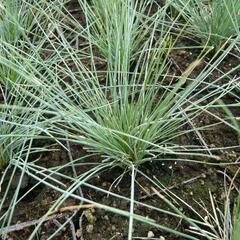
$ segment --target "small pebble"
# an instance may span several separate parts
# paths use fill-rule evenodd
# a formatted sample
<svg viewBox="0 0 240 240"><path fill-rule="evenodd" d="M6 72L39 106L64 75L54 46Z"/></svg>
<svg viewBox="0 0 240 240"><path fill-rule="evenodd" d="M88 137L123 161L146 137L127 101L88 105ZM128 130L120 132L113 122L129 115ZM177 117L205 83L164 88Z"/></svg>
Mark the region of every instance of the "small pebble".
<svg viewBox="0 0 240 240"><path fill-rule="evenodd" d="M104 187L105 187L109 184L107 182L103 182L102 185Z"/></svg>
<svg viewBox="0 0 240 240"><path fill-rule="evenodd" d="M153 238L155 236L153 232L151 231L149 231L147 235L148 238Z"/></svg>

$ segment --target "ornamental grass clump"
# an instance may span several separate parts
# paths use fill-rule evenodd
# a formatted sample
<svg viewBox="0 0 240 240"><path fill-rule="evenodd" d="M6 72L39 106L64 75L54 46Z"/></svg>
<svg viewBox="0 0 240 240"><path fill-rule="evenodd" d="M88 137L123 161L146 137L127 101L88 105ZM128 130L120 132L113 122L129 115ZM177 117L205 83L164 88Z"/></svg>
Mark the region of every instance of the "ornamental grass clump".
<svg viewBox="0 0 240 240"><path fill-rule="evenodd" d="M185 19L188 25L188 29L189 29L200 38L204 45L206 44L214 47L216 52L227 40L234 38L239 35L240 19L240 2L237 0L212 0L214 1L206 0L179 0L173 1L169 0L168 2L179 12L180 12Z"/></svg>
<svg viewBox="0 0 240 240"><path fill-rule="evenodd" d="M42 56L45 50L46 43L49 43L48 32L49 32L48 25L52 23L51 17L57 12L60 12L61 4L59 5L59 9L48 3L44 0L40 1L25 1L12 0L1 2L0 19L0 87L1 90L0 95L1 99L0 106L0 168L6 166L9 162L15 158L16 154L23 153L23 148L29 145L36 131L36 137L41 131L40 129L36 130L34 126L38 124L38 111L32 112L30 108L35 106L36 101L24 95L24 91L34 92L34 88L41 84L38 78L35 74L37 71L41 76L43 73L41 67L37 62L43 60ZM54 21L58 22L57 15ZM48 18L44 17L48 13ZM55 2L61 3L56 0Z"/></svg>
<svg viewBox="0 0 240 240"><path fill-rule="evenodd" d="M229 46L223 54L217 58L194 79L189 78L190 74L201 61L201 57L192 63L181 76L175 77L167 74L169 66L168 56L173 47L170 42L169 31L162 31L162 34L155 39L158 32L161 13L155 17L150 36L143 42L142 47L137 53L134 66L131 62L134 56L130 56L125 52L131 52L131 45L127 44L123 53L120 45L115 45L116 49L109 48L109 52L106 56L107 70L98 70L97 66L99 59L94 50L90 56L91 64L86 65L71 46L64 41L69 54L68 60L73 63L74 68L63 68L59 66L48 66L48 79L42 82L41 89L44 93L44 99L38 99L47 111L51 113L54 119L50 134L61 140L65 139L82 145L90 153L98 153L106 160L113 162L117 165L126 166L133 165L137 166L147 161L168 159L185 158L190 155L197 156L204 154L206 150L198 146L188 146L177 143L177 137L197 129L186 130L189 122L211 106L215 101L233 88L229 83L224 87L218 87L219 78L209 85L215 86L211 92L201 95L209 86L205 81L206 77L215 69L233 46ZM129 27L125 33L126 39L130 39L135 34L134 29ZM109 43L112 38L110 36L104 40ZM198 89L199 84L203 84L204 88ZM89 42L90 48L93 44L90 38ZM113 65L112 58L113 52L115 61ZM119 43L123 36L119 36Z"/></svg>
<svg viewBox="0 0 240 240"><path fill-rule="evenodd" d="M75 22L75 27L82 30L82 36L89 42L98 49L100 53L98 57L102 57L108 60L108 64L113 66L117 58L121 58L121 65L128 64L130 63L125 61L127 56L133 61L137 58L137 54L142 47L142 44L151 36L151 32L158 15L158 19L164 20L166 16L166 12L167 6L161 8L162 9L151 16L147 17L147 13L152 11L153 7L156 2L152 0L148 1L144 0L142 1L134 0L128 1L122 0L118 1L108 0L94 0L89 3L83 0L78 0L84 14L86 22L84 26L80 25L78 22ZM165 28L161 27L161 31L166 30Z"/></svg>
<svg viewBox="0 0 240 240"><path fill-rule="evenodd" d="M55 27L60 24L60 19L62 19L65 14L61 10L64 4L62 0L55 0L50 2L45 0L37 1L36 0L30 1L26 0L22 1L16 0L4 0L0 2L0 56L1 60L0 69L0 82L4 85L8 84L10 86L17 82L21 81L21 76L13 68L20 62L21 67L25 72L32 71L35 59L42 59L43 60L52 49L49 49L54 43L57 37L54 35ZM29 60L32 60L30 64Z"/></svg>
<svg viewBox="0 0 240 240"><path fill-rule="evenodd" d="M10 44L20 46L25 41L31 42L33 44L37 43L41 45L42 38L46 39L46 35L53 30L53 19L56 24L59 20L59 13L64 14L61 10L65 2L61 0L55 0L50 2L45 0L39 0L41 1L33 0L2 0L0 3L0 40Z"/></svg>
<svg viewBox="0 0 240 240"><path fill-rule="evenodd" d="M24 36L24 31L28 31L30 28L32 24L33 20L33 15L30 10L27 11L25 2L24 1L14 0L8 0L10 1L4 0L6 1L1 1L0 6L1 9L0 14L0 36L1 40L3 40L9 43L16 44L20 38Z"/></svg>
<svg viewBox="0 0 240 240"><path fill-rule="evenodd" d="M0 236L4 238L7 236L3 235L3 227L11 225L15 209L21 198L19 193L23 185L24 187L24 180L26 176L26 167L31 161L32 154L41 152L46 150L42 147L34 146L34 140L38 140L41 139L41 133L44 132L47 127L41 113L41 106L38 105L38 110L33 110L37 101L25 96L24 91L34 92L32 86L21 83L15 83L14 86L5 85L1 85L0 90L1 101L0 106L0 169L2 172L0 183L2 188L0 206ZM22 171L17 169L23 166ZM14 186L14 182L17 178L17 182ZM32 79L32 76L27 76L31 79ZM17 72L17 68L13 70Z"/></svg>

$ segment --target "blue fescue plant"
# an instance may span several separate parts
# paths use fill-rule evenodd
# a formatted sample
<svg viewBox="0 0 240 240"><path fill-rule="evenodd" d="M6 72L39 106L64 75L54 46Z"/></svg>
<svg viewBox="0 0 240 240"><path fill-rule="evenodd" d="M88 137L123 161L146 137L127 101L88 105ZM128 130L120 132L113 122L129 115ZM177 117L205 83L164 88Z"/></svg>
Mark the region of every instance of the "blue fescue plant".
<svg viewBox="0 0 240 240"><path fill-rule="evenodd" d="M239 35L240 19L240 2L237 0L179 0L174 1L168 0L168 1L174 8L180 12L185 19L188 25L188 29L198 36L203 43L214 47L216 51L228 40L233 38Z"/></svg>
<svg viewBox="0 0 240 240"><path fill-rule="evenodd" d="M175 139L191 130L184 130L184 126L188 125L189 121L210 107L212 103L232 89L232 85L227 84L225 89L217 86L221 78L217 79L212 83L214 90L210 93L205 95L196 101L197 96L209 86L205 82L206 77L214 70L232 47L234 43L230 45L226 51L213 62L211 66L205 69L194 79L188 79L194 68L200 64L201 58L193 62L182 75L167 82L168 55L173 47L169 41L169 34L164 30L156 41L154 34L158 33L160 19L164 15L157 13L153 21L152 30L149 37L143 42L142 47L136 54L135 65L130 68L134 56L128 54L132 49L133 44L126 44L123 52L121 44L117 44L113 47L109 46L109 54L105 54L105 60L107 64L107 70L97 70L98 57L93 51L90 57L90 66L86 65L71 46L64 40L65 46L68 50L69 58L74 66L74 69L48 66L49 77L47 81L42 83L41 89L45 94L45 98L41 102L55 117L55 123L51 133L82 145L91 153L99 153L104 158L123 166L139 165L146 161L159 160L171 156L201 155L205 150L196 151L200 146L180 146ZM135 25L131 21L125 33L127 43L135 36ZM112 42L112 35L106 35L105 42ZM201 91L196 90L200 84L206 85ZM208 98L212 99L207 105L202 105ZM118 35L119 39L115 42L122 42L122 35ZM89 45L93 46L90 32ZM72 81L66 81L61 76L65 76ZM187 81L187 87L183 88ZM236 82L237 78L231 81Z"/></svg>
<svg viewBox="0 0 240 240"><path fill-rule="evenodd" d="M23 0L2 0L0 3L0 57L5 59L5 63L0 65L0 81L3 85L16 82L18 82L21 77L17 72L13 70L13 67L9 67L6 61L13 66L15 64L22 60L21 55L28 55L30 59L38 58L43 55L47 44L49 44L49 40L53 33L55 24L57 25L61 17L63 17L63 13L60 10L64 4L62 0L55 0L50 3L45 0L38 1L34 0L33 1ZM21 63L23 69L31 68L31 65L27 66L26 61ZM52 42L54 42L53 38Z"/></svg>

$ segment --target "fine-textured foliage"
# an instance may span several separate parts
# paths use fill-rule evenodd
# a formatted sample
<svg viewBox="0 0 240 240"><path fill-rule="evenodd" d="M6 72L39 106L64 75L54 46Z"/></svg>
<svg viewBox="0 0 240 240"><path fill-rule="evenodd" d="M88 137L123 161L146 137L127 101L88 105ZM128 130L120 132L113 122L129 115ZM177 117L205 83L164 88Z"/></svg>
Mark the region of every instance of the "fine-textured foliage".
<svg viewBox="0 0 240 240"><path fill-rule="evenodd" d="M66 139L84 145L89 152L99 153L106 159L116 160L117 164L123 165L138 165L146 161L164 159L165 156L184 155L199 155L193 149L200 146L182 146L176 143L176 138L192 130L184 130L190 120L209 108L214 101L232 89L231 83L228 88L217 87L220 78L215 80L212 84L216 89L198 100L198 94L205 90L207 86L200 91L196 89L200 84L204 84L205 78L215 69L217 65L234 44L227 49L210 67L206 68L194 79L189 79L187 87L183 87L192 71L201 61L200 59L192 63L181 76L175 79L167 78L168 60L168 54L172 47L169 43L169 37L164 30L156 42L154 38L159 21L159 15L156 15L151 35L146 42L142 44L142 50L138 52L138 57L135 61L135 66L130 69L132 58L121 51L121 46L117 45L114 57L114 66L112 60L113 49L109 48L110 59L106 57L107 65L107 71L96 70L97 61L93 53L91 60L91 71L85 65L71 47L64 41L69 52L71 61L74 65L74 70L48 66L49 79L42 83L41 89L45 94L45 98L41 102L55 117L54 125L51 134L57 136L61 139ZM126 38L131 39L133 33L131 27L125 32ZM132 45L125 45L125 52L131 51ZM207 105L202 105L207 99L211 99ZM111 36L105 39L106 43L111 40ZM199 152L200 156L204 148ZM92 45L91 39L88 44ZM233 82L238 81L234 78Z"/></svg>
<svg viewBox="0 0 240 240"><path fill-rule="evenodd" d="M114 65L116 60L122 64L120 65L128 64L127 59L134 60L135 55L142 47L142 45L151 34L152 28L156 19L156 15L160 15L158 19L166 17L165 10L162 10L156 13L151 17L147 19L146 16L146 11L150 12L154 2L153 0L147 1L139 1L133 0L131 1L95 0L88 3L83 0L79 0L79 3L83 10L85 16L87 29L84 35L88 41L90 41L92 45L97 47L104 58L108 60L108 64ZM116 58L121 58L120 60ZM75 25L76 28L77 23Z"/></svg>
<svg viewBox="0 0 240 240"><path fill-rule="evenodd" d="M43 0L38 1L20 0L2 0L0 3L0 37L1 41L7 42L7 43L20 46L27 37L33 42L39 40L42 27L47 33L47 28L51 28L50 23L45 17L46 14L52 16L53 13L57 20L57 15L56 10L54 13L54 2L60 5L60 1L56 0L52 2L52 4L47 3L47 1Z"/></svg>
<svg viewBox="0 0 240 240"><path fill-rule="evenodd" d="M0 223L0 227L9 225L11 222L19 192L22 180L24 176L24 171L21 171L18 184L14 192L10 191L10 187L15 175L17 168L12 166L14 162L18 163L23 162L26 164L31 153L36 152L41 152L40 148L32 146L33 140L37 138L44 128L44 123L41 123L40 119L41 115L37 112L31 112L31 104L33 104L30 99L25 99L25 97L21 95L21 87L15 85L13 89L11 86L10 91L6 86L1 89L0 94L3 102L0 106L0 169L7 171L10 177L4 184L4 190L1 194L0 209L1 216ZM0 180L1 184L4 179L4 174L2 179ZM9 207L5 207L7 202ZM12 198L8 199L11 194Z"/></svg>
<svg viewBox="0 0 240 240"><path fill-rule="evenodd" d="M37 129L37 127L40 115L39 113L33 112L31 111L30 107L33 103L30 99L26 100L21 94L21 87L16 86L15 84L15 88L10 90L6 87L1 88L1 92L0 92L3 103L0 106L0 169L20 154L22 157L26 154L25 150L31 142L33 137L38 135L41 131L40 124ZM27 109L23 109L23 107L27 107Z"/></svg>
<svg viewBox="0 0 240 240"><path fill-rule="evenodd" d="M8 12L11 19L11 28L6 28L1 36L0 69L1 94L4 98L0 105L0 139L1 165L7 166L0 183L4 182L6 176L11 173L10 179L5 183L3 197L0 203L0 235L4 236L8 233L16 207L26 195L31 194L39 184L43 184L61 196L52 202L48 212L36 224L28 239L35 239L43 222L60 208L70 196L81 204L88 203L129 219L128 240L132 239L134 235L133 230L135 221L169 232L184 239L198 239L190 233L184 233L162 222L156 222L152 218L136 214L135 204L143 208L187 222L202 236L211 239L201 226L210 226L203 222L188 218L175 207L167 210L137 200L135 196L135 180L139 176L155 186L154 182L142 172L139 165L147 162L168 160L198 162L208 163L209 158L222 160L209 152L216 149L201 142L201 137L194 142L186 142L179 138L183 135L198 133L211 127L211 125L199 128L192 123L202 114L214 116L211 107L217 108L214 104L235 89L239 82L239 77L231 78L230 75L237 67L212 79L212 74L236 44L234 40L225 48L220 49L207 66L203 68L205 50L177 76L169 70L173 60L170 53L176 49L171 34L175 23L166 24L168 5L155 11L153 5L159 7L156 1L139 0L78 0L83 11L86 25L79 23L67 8L68 0L43 1L21 1L11 0L20 4L19 16L13 9L1 12L5 17L5 26ZM124 172L114 180L113 186L121 181L124 174L131 177L130 194L129 198L122 194L92 183L95 177L101 180L101 174L105 174L108 169L121 166ZM35 154L47 149L38 147L40 139L56 141L57 149L68 152L69 162L53 161L50 155L47 167L41 162L42 158L35 159ZM97 198L91 198L81 192L81 186L96 193L125 202L129 209L111 206ZM34 179L32 188L20 195L20 184L25 175ZM16 189L11 196L11 182L16 172L20 172L20 179ZM71 154L71 143L80 150L76 155L84 153L84 156L74 158ZM69 217L63 225L48 238L52 239L73 217ZM203 69L192 75L193 71L199 66ZM228 82L222 83L222 78L228 78ZM73 176L68 172L73 169Z"/></svg>
<svg viewBox="0 0 240 240"><path fill-rule="evenodd" d="M4 85L7 84L9 86L15 82L21 82L22 76L12 69L21 61L22 69L25 73L31 70L35 58L39 58L44 53L43 48L46 48L49 43L49 39L54 29L53 21L56 25L60 17L60 13L63 14L60 10L62 6L62 0L56 0L49 3L45 0L37 1L30 1L26 0L22 1L16 0L5 0L0 2L0 56L1 60L0 69L0 83ZM20 55L25 55L28 54L29 59L26 61L22 61L24 58ZM28 62L31 58L31 63ZM57 7L54 5L57 4Z"/></svg>
<svg viewBox="0 0 240 240"><path fill-rule="evenodd" d="M193 30L201 40L202 40L203 44L207 44L211 46L214 46L216 50L226 41L230 38L236 37L239 33L240 21L240 2L237 0L212 0L214 1L206 0L179 0L173 1L169 0L172 6L178 10L183 16L186 20L189 25L189 28Z"/></svg>
<svg viewBox="0 0 240 240"><path fill-rule="evenodd" d="M1 1L1 6L0 4L1 9L0 18L0 35L1 39L6 41L6 42L14 44L25 34L30 30L33 25L34 16L31 10L27 10L26 5L23 1L16 0L8 1L4 0L6 1Z"/></svg>

